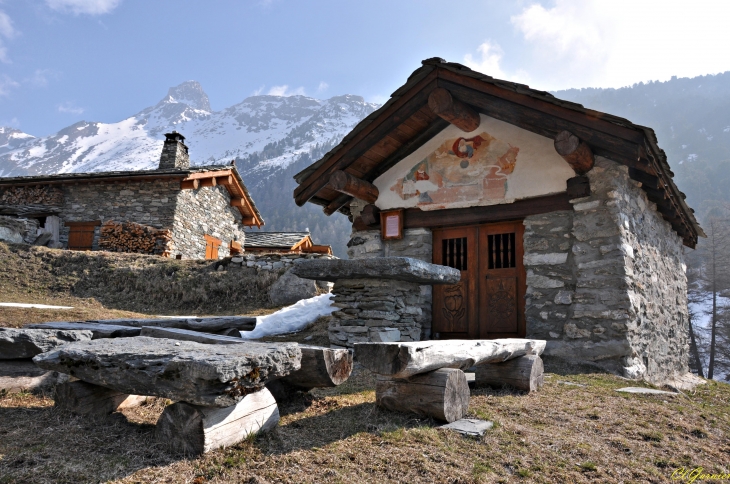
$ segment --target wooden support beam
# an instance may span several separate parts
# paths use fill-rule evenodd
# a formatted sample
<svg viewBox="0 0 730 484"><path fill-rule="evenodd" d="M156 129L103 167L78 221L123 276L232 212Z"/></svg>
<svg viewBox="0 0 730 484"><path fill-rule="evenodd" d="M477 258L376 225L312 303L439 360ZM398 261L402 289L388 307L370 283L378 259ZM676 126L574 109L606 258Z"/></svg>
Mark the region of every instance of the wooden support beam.
<svg viewBox="0 0 730 484"><path fill-rule="evenodd" d="M351 195L342 194L337 197L331 202L325 206L323 210L325 214L329 216L336 212L345 205L349 203L352 199Z"/></svg>
<svg viewBox="0 0 730 484"><path fill-rule="evenodd" d="M208 178L204 178L200 179L200 186L203 187L213 187L217 185L216 181L216 177L210 177Z"/></svg>
<svg viewBox="0 0 730 484"><path fill-rule="evenodd" d="M431 110L437 115L465 132L470 132L476 130L479 126L481 122L480 116L476 111L466 104L454 98L449 91L443 88L436 88L430 94L428 100L428 104Z"/></svg>
<svg viewBox="0 0 730 484"><path fill-rule="evenodd" d="M54 399L56 407L78 415L106 415L123 408L131 408L139 405L145 401L146 397L126 394L107 388L81 381L65 382L56 387Z"/></svg>
<svg viewBox="0 0 730 484"><path fill-rule="evenodd" d="M192 180L183 180L181 183L181 188L182 190L189 189L198 189L200 184L200 182L197 178Z"/></svg>
<svg viewBox="0 0 730 484"><path fill-rule="evenodd" d="M554 146L557 153L562 156L578 175L583 175L592 169L594 165L594 156L589 146L569 131L563 130L555 137Z"/></svg>
<svg viewBox="0 0 730 484"><path fill-rule="evenodd" d="M224 176L216 177L216 184L219 185L232 185L233 183L233 176L231 175L226 175L228 176Z"/></svg>
<svg viewBox="0 0 730 484"><path fill-rule="evenodd" d="M376 405L394 411L415 413L419 415L431 417L448 422L452 422L463 418L467 413L470 397L470 393L466 377L462 370L453 368L443 368L430 372L416 375L406 379L396 379L380 375L376 375Z"/></svg>
<svg viewBox="0 0 730 484"><path fill-rule="evenodd" d="M342 170L338 170L330 175L328 186L337 191L365 201L368 203L374 203L377 199L379 195L379 191L377 187L371 183L356 177Z"/></svg>
<svg viewBox="0 0 730 484"><path fill-rule="evenodd" d="M258 224L255 218L252 216L249 217L243 216L241 221L242 225L245 225L251 227Z"/></svg>
<svg viewBox="0 0 730 484"><path fill-rule="evenodd" d="M573 199L581 198L590 196L591 191L590 188L590 183L588 177L584 176L577 176L567 180L567 193L570 198Z"/></svg>
<svg viewBox="0 0 730 484"><path fill-rule="evenodd" d="M243 199L239 198L232 198L230 202L230 205L234 207L245 207L245 203Z"/></svg>
<svg viewBox="0 0 730 484"><path fill-rule="evenodd" d="M658 177L649 174L641 170L634 168L629 168L629 174L630 178L638 182L642 183L642 187L647 187L655 190L660 188L660 182Z"/></svg>
<svg viewBox="0 0 730 484"><path fill-rule="evenodd" d="M362 221L365 225L369 225L378 224L380 220L380 210L376 205L369 204L364 207L362 211L360 216Z"/></svg>
<svg viewBox="0 0 730 484"><path fill-rule="evenodd" d="M240 442L250 435L269 430L277 426L279 419L279 411L275 400L268 389L264 388L247 395L239 402L229 407L208 407L179 402L167 406L159 417L155 430L155 435L158 442L167 447L174 453L191 456L196 456L221 447L230 446Z"/></svg>
<svg viewBox="0 0 730 484"><path fill-rule="evenodd" d="M542 359L536 355L526 355L502 363L498 363L479 365L475 367L475 384L479 386L483 385L500 387L506 385L529 392L535 391L542 387L544 383L544 368Z"/></svg>

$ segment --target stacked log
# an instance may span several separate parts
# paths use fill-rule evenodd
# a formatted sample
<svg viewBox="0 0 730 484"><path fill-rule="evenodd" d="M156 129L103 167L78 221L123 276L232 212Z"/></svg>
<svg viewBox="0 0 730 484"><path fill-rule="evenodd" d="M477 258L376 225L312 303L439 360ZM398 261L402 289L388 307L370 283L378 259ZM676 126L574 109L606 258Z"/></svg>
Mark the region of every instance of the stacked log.
<svg viewBox="0 0 730 484"><path fill-rule="evenodd" d="M11 187L0 191L0 204L9 205L31 205L35 204L44 205L63 205L63 193L60 189L47 186L29 186L27 187Z"/></svg>
<svg viewBox="0 0 730 484"><path fill-rule="evenodd" d="M172 251L172 232L167 229L160 229L132 222L121 222L107 221L101 227L100 234L99 247L105 250L116 252L128 252L168 256Z"/></svg>

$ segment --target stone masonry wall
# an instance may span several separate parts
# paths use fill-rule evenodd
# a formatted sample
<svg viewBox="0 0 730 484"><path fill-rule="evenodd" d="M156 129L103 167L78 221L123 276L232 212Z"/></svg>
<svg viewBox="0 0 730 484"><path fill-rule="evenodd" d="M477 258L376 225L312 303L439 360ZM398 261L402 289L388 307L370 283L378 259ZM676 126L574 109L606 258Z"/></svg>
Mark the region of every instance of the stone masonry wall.
<svg viewBox="0 0 730 484"><path fill-rule="evenodd" d="M230 241L235 240L240 242L243 247L245 236L241 224L241 215L237 208L230 206L230 195L225 187L221 186L181 190L177 196L177 207L173 224L173 256L179 254L186 259L204 258L206 246L204 235L209 235L222 240L218 253L220 259L226 257L230 254L229 247Z"/></svg>
<svg viewBox="0 0 730 484"><path fill-rule="evenodd" d="M686 284L680 239L656 211L637 184L629 179L626 167L599 157L589 175L592 196L572 201L574 212L557 212L525 218L524 262L527 273L526 315L528 338L548 339L546 354L574 360L588 360L632 378L642 377L654 382L666 381L671 374L687 372L687 317Z"/></svg>
<svg viewBox="0 0 730 484"><path fill-rule="evenodd" d="M180 191L180 181L155 180L157 181L133 182L114 184L86 184L63 186L64 201L59 214L62 222L125 221L130 221L159 228L172 227L174 215L176 194ZM69 228L62 225L60 232L60 240L63 245L67 245ZM94 250L98 248L99 228L97 227L93 245Z"/></svg>
<svg viewBox="0 0 730 484"><path fill-rule="evenodd" d="M5 216L0 216L0 241L15 243L23 243L30 244L34 242L38 236L39 223L37 219L33 219Z"/></svg>
<svg viewBox="0 0 730 484"><path fill-rule="evenodd" d="M335 306L341 309L333 313L329 329L330 341L333 345L351 347L355 342L374 341L415 341L431 338L431 286L390 280L345 280L336 282L333 289ZM349 259L358 259L382 257L409 257L432 262L432 237L430 229L405 229L403 239L382 241L379 230L358 231L352 233L348 248Z"/></svg>

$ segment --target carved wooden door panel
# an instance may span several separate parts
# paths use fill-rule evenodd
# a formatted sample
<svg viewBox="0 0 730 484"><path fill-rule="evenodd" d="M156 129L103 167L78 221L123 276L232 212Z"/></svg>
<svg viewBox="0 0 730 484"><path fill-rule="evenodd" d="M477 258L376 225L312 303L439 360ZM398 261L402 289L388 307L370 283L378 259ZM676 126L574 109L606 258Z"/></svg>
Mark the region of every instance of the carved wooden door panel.
<svg viewBox="0 0 730 484"><path fill-rule="evenodd" d="M526 278L523 263L523 239L524 227L521 221L484 225L479 228L479 338L525 337L524 301L526 286Z"/></svg>
<svg viewBox="0 0 730 484"><path fill-rule="evenodd" d="M477 289L479 264L478 263L478 231L476 227L433 230L433 263L460 269L461 273L461 282L454 285L433 285L433 305L432 332L435 338L443 339L454 338L478 338L479 328L477 313L477 301L478 293Z"/></svg>

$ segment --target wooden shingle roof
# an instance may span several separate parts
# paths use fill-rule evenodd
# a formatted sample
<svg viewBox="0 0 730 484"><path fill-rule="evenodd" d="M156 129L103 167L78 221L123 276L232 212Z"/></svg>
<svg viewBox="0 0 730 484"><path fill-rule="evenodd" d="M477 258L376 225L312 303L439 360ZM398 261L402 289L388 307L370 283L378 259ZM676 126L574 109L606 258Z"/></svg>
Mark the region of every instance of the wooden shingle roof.
<svg viewBox="0 0 730 484"><path fill-rule="evenodd" d="M552 139L563 131L569 131L587 143L595 155L604 156L629 167L629 175L641 184L648 197L689 247L693 247L704 233L676 185L664 151L658 145L654 130L635 124L623 118L585 108L579 104L561 100L547 92L532 89L525 85L496 79L472 70L460 64L447 62L439 58L423 60L422 66L412 73L405 84L395 91L384 105L363 120L335 147L322 158L294 176L298 184L294 192L295 202L300 206L308 202L322 205L327 215L339 211L349 215L350 196L328 187L329 177L335 172L341 170L359 179L371 182L448 126L448 122L434 113L428 105L429 95L437 88L447 89L455 99L486 115Z"/></svg>

